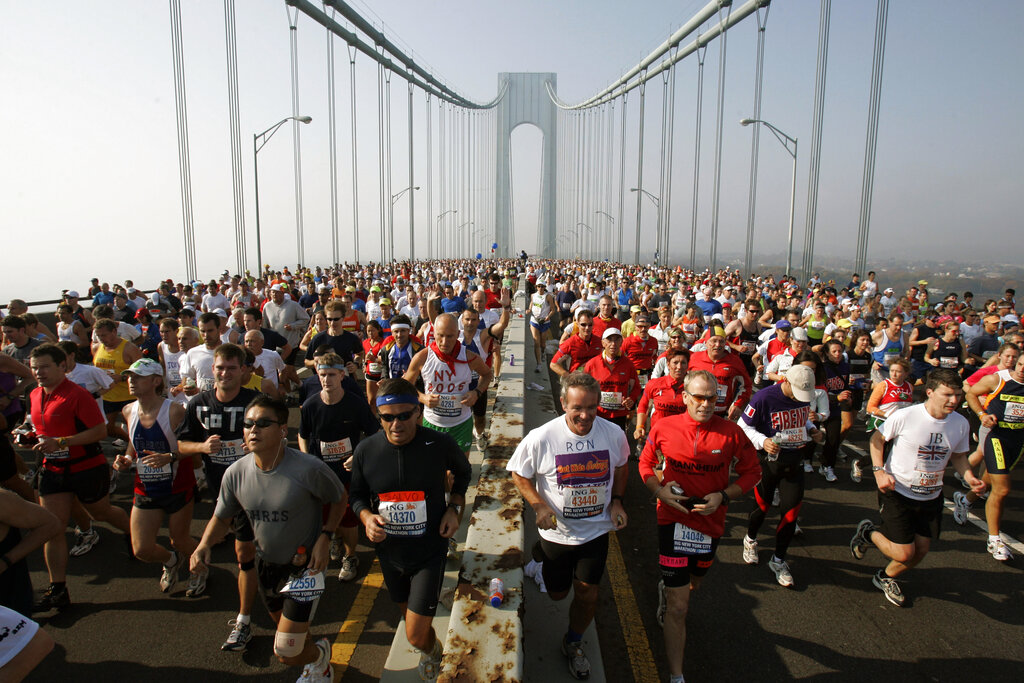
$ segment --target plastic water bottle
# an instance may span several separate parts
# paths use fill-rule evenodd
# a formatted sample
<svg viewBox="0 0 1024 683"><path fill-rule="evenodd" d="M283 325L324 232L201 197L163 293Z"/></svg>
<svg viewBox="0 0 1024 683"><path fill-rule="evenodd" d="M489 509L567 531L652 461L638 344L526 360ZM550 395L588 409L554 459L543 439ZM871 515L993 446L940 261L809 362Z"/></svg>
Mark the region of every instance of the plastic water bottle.
<svg viewBox="0 0 1024 683"><path fill-rule="evenodd" d="M494 578L490 581L489 590L489 601L492 606L497 607L501 606L504 600L504 582L499 578Z"/></svg>
<svg viewBox="0 0 1024 683"><path fill-rule="evenodd" d="M514 366L515 364L515 358L514 354L510 354L510 358L509 363L510 366Z"/></svg>

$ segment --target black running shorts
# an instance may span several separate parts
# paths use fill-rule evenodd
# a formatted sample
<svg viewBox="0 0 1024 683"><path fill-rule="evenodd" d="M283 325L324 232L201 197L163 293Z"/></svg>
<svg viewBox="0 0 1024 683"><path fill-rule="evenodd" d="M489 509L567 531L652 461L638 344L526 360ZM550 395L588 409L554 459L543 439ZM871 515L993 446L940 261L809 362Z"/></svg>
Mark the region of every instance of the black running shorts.
<svg viewBox="0 0 1024 683"><path fill-rule="evenodd" d="M689 585L691 576L704 577L713 563L720 538L694 538L697 534L691 532L687 534L676 534L676 528L680 523L658 524L659 554L659 566L662 578L666 587L677 588ZM706 541L710 541L710 550L706 552L695 551L695 546L703 545Z"/></svg>
<svg viewBox="0 0 1024 683"><path fill-rule="evenodd" d="M941 515L943 508L943 500L941 495L927 501L913 500L894 491L887 493L878 492L879 510L883 524L879 530L892 543L904 545L913 543L916 536L934 539L939 538Z"/></svg>
<svg viewBox="0 0 1024 683"><path fill-rule="evenodd" d="M580 545L564 545L541 539L540 545L543 556L543 576L545 585L550 593L566 593L572 585L574 579L583 583L594 585L599 584L605 568L609 542L607 533Z"/></svg>
<svg viewBox="0 0 1024 683"><path fill-rule="evenodd" d="M406 603L409 610L418 615L431 617L435 615L444 575L444 570L447 559L446 553L434 558L415 568L398 567L383 556L378 555L382 574L392 601L401 604Z"/></svg>

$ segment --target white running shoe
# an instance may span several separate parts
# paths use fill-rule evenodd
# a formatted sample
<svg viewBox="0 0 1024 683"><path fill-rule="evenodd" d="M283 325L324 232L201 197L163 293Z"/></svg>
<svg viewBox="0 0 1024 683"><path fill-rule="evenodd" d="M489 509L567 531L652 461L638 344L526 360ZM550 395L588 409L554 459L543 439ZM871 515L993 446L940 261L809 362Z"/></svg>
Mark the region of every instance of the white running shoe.
<svg viewBox="0 0 1024 683"><path fill-rule="evenodd" d="M758 544L756 540L750 540L744 535L743 542L743 551L742 558L745 563L752 565L756 565L758 562Z"/></svg>
<svg viewBox="0 0 1024 683"><path fill-rule="evenodd" d="M443 655L442 648L439 640L435 639L435 645L430 653L421 651L418 666L418 672L421 679L425 681L435 681L440 671L441 659Z"/></svg>
<svg viewBox="0 0 1024 683"><path fill-rule="evenodd" d="M813 467L810 461L808 460L804 460L803 463L803 468L805 473L812 473L813 471Z"/></svg>
<svg viewBox="0 0 1024 683"><path fill-rule="evenodd" d="M850 476L851 480L855 483L861 483L863 475L862 468L858 460L853 460L851 466Z"/></svg>
<svg viewBox="0 0 1024 683"><path fill-rule="evenodd" d="M987 551L992 555L994 559L1001 561L1008 561L1013 559L1013 556L1010 550L1002 540L1001 537L997 539L992 539L987 541Z"/></svg>
<svg viewBox="0 0 1024 683"><path fill-rule="evenodd" d="M202 572L198 573L190 573L185 595L190 598L200 597L206 590L207 586L208 572Z"/></svg>
<svg viewBox="0 0 1024 683"><path fill-rule="evenodd" d="M971 504L964 493L956 490L953 494L953 500L954 504L953 515L954 521L961 526L966 524L971 507Z"/></svg>
<svg viewBox="0 0 1024 683"><path fill-rule="evenodd" d="M333 667L330 662L331 656L331 647L329 641L325 638L315 641L320 654L317 660L306 665L296 683L333 683L334 677L334 672Z"/></svg>
<svg viewBox="0 0 1024 683"><path fill-rule="evenodd" d="M667 609L667 602L666 589L664 580L660 580L658 586L658 606L656 614L656 619L659 626L663 627L665 616Z"/></svg>
<svg viewBox="0 0 1024 683"><path fill-rule="evenodd" d="M161 591L167 593L171 591L178 582L182 562L182 558L178 556L176 563L171 567L164 565L162 568L162 574L159 583Z"/></svg>
<svg viewBox="0 0 1024 683"><path fill-rule="evenodd" d="M793 578L787 563L785 560L777 561L773 558L769 561L768 565L775 575L778 582L781 586L788 587L792 586L794 582Z"/></svg>
<svg viewBox="0 0 1024 683"><path fill-rule="evenodd" d="M834 467L827 467L823 465L819 467L819 474L824 477L826 481L831 483L837 481L837 478L834 472Z"/></svg>
<svg viewBox="0 0 1024 683"><path fill-rule="evenodd" d="M70 556L81 556L91 551L94 546L99 542L99 534L95 527L92 525L88 531L83 532L77 528L75 532L76 542L69 552Z"/></svg>
<svg viewBox="0 0 1024 683"><path fill-rule="evenodd" d="M351 556L345 556L342 560L342 565L339 571L338 579L344 582L352 581L357 576L359 564L359 560L358 556L353 555Z"/></svg>

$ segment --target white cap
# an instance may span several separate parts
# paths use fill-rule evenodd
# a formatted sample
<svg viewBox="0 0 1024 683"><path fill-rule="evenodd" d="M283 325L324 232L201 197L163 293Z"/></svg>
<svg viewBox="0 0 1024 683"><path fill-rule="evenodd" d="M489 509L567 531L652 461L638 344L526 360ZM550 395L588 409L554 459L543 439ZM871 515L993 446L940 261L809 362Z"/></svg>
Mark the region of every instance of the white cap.
<svg viewBox="0 0 1024 683"><path fill-rule="evenodd" d="M604 330L602 335L602 339L606 339L612 336L622 336L621 330L617 328L613 327L609 327Z"/></svg>
<svg viewBox="0 0 1024 683"><path fill-rule="evenodd" d="M277 284L272 285L270 289L272 291L283 291L283 289L280 283L275 283Z"/></svg>
<svg viewBox="0 0 1024 683"><path fill-rule="evenodd" d="M815 373L809 366L798 364L790 367L786 373L786 379L790 385L795 398L799 401L809 403L815 398Z"/></svg>
<svg viewBox="0 0 1024 683"><path fill-rule="evenodd" d="M792 339L798 341L808 341L808 335L806 329L800 327L792 328Z"/></svg>

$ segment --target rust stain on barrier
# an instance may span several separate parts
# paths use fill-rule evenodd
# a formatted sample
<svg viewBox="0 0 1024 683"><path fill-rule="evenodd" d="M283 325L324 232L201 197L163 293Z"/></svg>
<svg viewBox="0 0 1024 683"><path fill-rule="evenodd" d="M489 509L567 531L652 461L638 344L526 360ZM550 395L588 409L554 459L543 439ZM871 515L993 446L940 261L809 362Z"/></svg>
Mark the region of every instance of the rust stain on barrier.
<svg viewBox="0 0 1024 683"><path fill-rule="evenodd" d="M509 547L492 563L491 567L496 570L504 570L517 568L523 566L522 557L522 550L517 547Z"/></svg>

